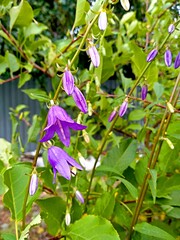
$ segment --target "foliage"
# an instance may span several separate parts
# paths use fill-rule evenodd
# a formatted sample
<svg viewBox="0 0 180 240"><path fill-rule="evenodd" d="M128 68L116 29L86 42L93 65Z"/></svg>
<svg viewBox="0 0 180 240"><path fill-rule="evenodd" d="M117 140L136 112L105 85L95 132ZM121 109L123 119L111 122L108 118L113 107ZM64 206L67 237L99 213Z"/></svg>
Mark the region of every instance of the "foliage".
<svg viewBox="0 0 180 240"><path fill-rule="evenodd" d="M58 239L134 239L177 239L180 234L180 174L179 170L180 164L179 152L180 140L179 104L178 99L180 87L179 60L179 4L174 0L144 1L133 1L103 0L89 1L83 0L71 1L67 0L57 1L22 1L3 0L0 6L0 33L1 41L0 69L1 77L0 84L11 84L11 81L18 81L18 87L32 99L40 102L41 112L30 120L26 105L20 105L11 110L12 132L12 141L8 142L4 139L0 139L0 193L3 197L3 203L10 210L15 226L15 233L2 233L1 239L26 239L32 228L43 220L46 224L48 233ZM36 143L37 147L32 164L21 160L27 145L31 142ZM26 216L32 209L33 204L40 206L40 214L29 223L26 222ZM19 127L23 121L28 125L27 143L23 146ZM172 52L172 66L166 66L166 62L171 62L164 54L168 48ZM36 79L34 88L22 89L29 80ZM43 165L38 166L38 156L42 150ZM38 176L38 187L30 178L34 174ZM81 172L72 166L79 166L78 162L85 168ZM169 24L174 24L176 30L168 32ZM61 108L60 112L51 109L58 104ZM99 27L99 15L106 19L101 19L101 31ZM141 99L141 90L145 85L145 92ZM34 195L29 194L30 184L33 189ZM71 166L71 179L69 180L69 170ZM40 142L40 139L46 139L51 141ZM68 138L69 144L64 144ZM51 154L46 150L51 148ZM44 138L44 131L48 137ZM109 121L108 117L113 112Z"/></svg>

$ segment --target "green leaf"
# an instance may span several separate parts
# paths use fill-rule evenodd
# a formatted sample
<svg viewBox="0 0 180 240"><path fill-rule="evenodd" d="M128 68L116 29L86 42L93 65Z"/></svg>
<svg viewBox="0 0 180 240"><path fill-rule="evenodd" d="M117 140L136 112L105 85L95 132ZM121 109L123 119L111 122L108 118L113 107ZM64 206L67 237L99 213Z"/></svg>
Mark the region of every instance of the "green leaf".
<svg viewBox="0 0 180 240"><path fill-rule="evenodd" d="M31 227L41 223L41 219L40 215L38 215L34 218L33 219L26 227L21 233L21 235L19 239L20 240L24 240L28 238L29 231Z"/></svg>
<svg viewBox="0 0 180 240"><path fill-rule="evenodd" d="M8 164L9 160L12 156L11 149L11 143L2 138L0 138L0 160L2 160L6 166Z"/></svg>
<svg viewBox="0 0 180 240"><path fill-rule="evenodd" d="M8 67L8 64L5 57L1 56L0 57L0 74L4 73Z"/></svg>
<svg viewBox="0 0 180 240"><path fill-rule="evenodd" d="M164 86L161 84L157 82L155 82L154 85L154 89L157 99L159 99L162 95L164 91Z"/></svg>
<svg viewBox="0 0 180 240"><path fill-rule="evenodd" d="M33 18L33 11L30 5L26 0L22 0L18 6L14 6L10 11L10 29L12 29L14 25L21 27L28 26L31 22Z"/></svg>
<svg viewBox="0 0 180 240"><path fill-rule="evenodd" d="M151 175L151 179L149 180L149 184L153 198L153 199L154 205L156 200L157 185L157 171L154 169L150 169L149 171Z"/></svg>
<svg viewBox="0 0 180 240"><path fill-rule="evenodd" d="M140 120L145 117L146 113L145 111L140 109L136 109L136 110L131 111L128 117L129 121L136 121Z"/></svg>
<svg viewBox="0 0 180 240"><path fill-rule="evenodd" d="M18 59L11 53L8 52L10 51L6 51L5 58L9 68L10 68L10 70L12 73L17 71L18 69L19 71L20 66L18 62Z"/></svg>
<svg viewBox="0 0 180 240"><path fill-rule="evenodd" d="M57 197L53 197L51 198L44 199L38 200L36 201L39 206L40 206L41 210L41 217L43 218L47 225L48 231L50 234L55 235L58 233L62 223L64 221L66 205L62 198Z"/></svg>
<svg viewBox="0 0 180 240"><path fill-rule="evenodd" d="M97 215L98 215L105 218L110 218L113 212L115 203L115 198L113 192L109 193L111 192L107 192L105 193L101 196L101 197L97 199L95 206L95 210L94 214Z"/></svg>
<svg viewBox="0 0 180 240"><path fill-rule="evenodd" d="M38 34L38 35L43 31L47 29L47 26L43 25L45 24L38 23L34 23L32 22L26 29L25 27L24 34L27 39L29 36Z"/></svg>
<svg viewBox="0 0 180 240"><path fill-rule="evenodd" d="M175 240L175 238L168 233L158 227L157 227L145 222L137 224L136 224L135 228L134 226L135 231L139 232L146 235L151 236L158 237L160 239L171 240Z"/></svg>
<svg viewBox="0 0 180 240"><path fill-rule="evenodd" d="M96 216L92 215L88 215L77 221L73 224L70 225L67 230L67 236L74 240L90 240L88 239L94 240L98 240L102 239L106 240L120 240L120 239L116 231L113 227L111 223L107 220L101 217Z"/></svg>
<svg viewBox="0 0 180 240"><path fill-rule="evenodd" d="M2 233L0 236L2 240L16 240L16 236L14 234L8 233Z"/></svg>
<svg viewBox="0 0 180 240"><path fill-rule="evenodd" d="M130 182L123 178L117 176L115 177L111 177L114 178L119 179L125 186L128 190L132 197L136 199L138 198L138 191L137 190Z"/></svg>
<svg viewBox="0 0 180 240"><path fill-rule="evenodd" d="M38 89L24 89L26 90L21 90L28 95L31 99L40 101L41 102L48 102L50 100L48 95L47 95L45 91Z"/></svg>
<svg viewBox="0 0 180 240"><path fill-rule="evenodd" d="M23 164L14 165L14 166L6 171L4 175L4 183L6 184L9 189L8 190L4 196L4 204L10 209L12 214L12 218L17 221L20 221L22 218L22 214L23 204L25 196L27 190L27 186L29 181L29 175L31 171L31 166L23 163Z"/></svg>
<svg viewBox="0 0 180 240"><path fill-rule="evenodd" d="M38 115L34 115L33 117L33 121L31 126L28 130L28 138L27 142L35 142L37 141L37 137L41 128L40 121L40 117L39 119Z"/></svg>
<svg viewBox="0 0 180 240"><path fill-rule="evenodd" d="M76 9L75 22L74 20L73 30L76 27L80 26L85 24L85 18L86 14L88 11L90 7L89 3L85 0L77 0Z"/></svg>
<svg viewBox="0 0 180 240"><path fill-rule="evenodd" d="M27 73L23 72L25 73L21 73L20 76L18 86L18 88L21 88L25 83L31 79L31 75Z"/></svg>

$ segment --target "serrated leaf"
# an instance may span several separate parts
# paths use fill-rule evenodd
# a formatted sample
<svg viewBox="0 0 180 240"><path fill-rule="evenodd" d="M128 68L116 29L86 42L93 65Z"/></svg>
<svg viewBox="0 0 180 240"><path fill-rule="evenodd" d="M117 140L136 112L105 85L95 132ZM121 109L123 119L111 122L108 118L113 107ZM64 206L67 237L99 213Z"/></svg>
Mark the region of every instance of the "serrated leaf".
<svg viewBox="0 0 180 240"><path fill-rule="evenodd" d="M175 238L168 233L156 226L154 226L148 223L144 222L142 223L136 224L135 228L134 226L135 231L139 232L146 235L151 236L158 237L160 239L171 240L175 240Z"/></svg>
<svg viewBox="0 0 180 240"><path fill-rule="evenodd" d="M115 198L113 193L111 192L112 193L108 192L107 192L105 193L101 196L101 197L97 199L95 206L95 210L94 214L108 219L109 218L110 218L113 212L115 203Z"/></svg>
<svg viewBox="0 0 180 240"><path fill-rule="evenodd" d="M33 219L26 227L21 233L21 235L19 239L20 240L24 240L28 238L29 231L31 227L41 223L41 219L40 215L38 215L34 218Z"/></svg>
<svg viewBox="0 0 180 240"><path fill-rule="evenodd" d="M20 221L22 218L22 214L23 204L28 184L29 180L29 175L31 171L31 166L26 164L18 164L7 170L4 174L4 182L8 188L8 190L4 196L3 203L11 210L12 218L16 220L16 221Z"/></svg>
<svg viewBox="0 0 180 240"><path fill-rule="evenodd" d="M81 25L85 24L85 18L86 14L88 11L90 7L89 3L85 0L77 0L76 9L75 22L74 20L73 30L76 26L77 27Z"/></svg>
<svg viewBox="0 0 180 240"><path fill-rule="evenodd" d="M50 100L48 96L45 91L38 89L24 89L26 90L21 90L28 95L31 99L40 101L41 102L48 102Z"/></svg>
<svg viewBox="0 0 180 240"><path fill-rule="evenodd" d="M37 141L37 137L39 133L41 127L40 124L40 120L38 116L39 115L34 115L33 117L33 121L31 126L28 130L28 140L26 141L31 142L35 142Z"/></svg>
<svg viewBox="0 0 180 240"><path fill-rule="evenodd" d="M41 210L41 216L47 224L48 232L53 235L56 235L61 227L61 225L64 220L66 204L65 203L62 199L62 198L57 197L54 197L45 199L38 200L36 201L39 206L40 206Z"/></svg>
<svg viewBox="0 0 180 240"><path fill-rule="evenodd" d="M12 29L14 25L21 27L28 26L31 22L33 18L33 11L30 5L26 0L22 0L18 6L14 6L10 11L10 29Z"/></svg>
<svg viewBox="0 0 180 240"><path fill-rule="evenodd" d="M96 216L92 215L88 215L77 221L73 224L71 224L69 228L67 230L67 236L74 240L90 240L88 239L95 240L105 239L112 240L120 240L120 238L111 223L107 220L101 217Z"/></svg>

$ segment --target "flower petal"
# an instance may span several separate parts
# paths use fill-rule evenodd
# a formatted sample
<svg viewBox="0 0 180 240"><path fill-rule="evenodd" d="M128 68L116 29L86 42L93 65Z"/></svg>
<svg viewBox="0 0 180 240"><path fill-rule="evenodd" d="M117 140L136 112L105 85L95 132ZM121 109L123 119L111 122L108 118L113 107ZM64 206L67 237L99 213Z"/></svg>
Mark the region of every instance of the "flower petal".
<svg viewBox="0 0 180 240"><path fill-rule="evenodd" d="M59 119L61 121L70 122L74 122L71 118L66 112L64 109L56 105L52 106L51 108L53 112L53 115L56 120Z"/></svg>
<svg viewBox="0 0 180 240"><path fill-rule="evenodd" d="M38 141L42 142L45 142L53 138L54 135L56 130L56 128L53 124L53 126L48 126L44 129L46 132L42 139Z"/></svg>
<svg viewBox="0 0 180 240"><path fill-rule="evenodd" d="M80 90L79 90L75 85L74 90L72 94L72 96L77 106L83 113L87 113L88 111L87 104L84 96Z"/></svg>
<svg viewBox="0 0 180 240"><path fill-rule="evenodd" d="M74 89L74 78L71 72L72 71L66 70L63 75L63 79L62 77L63 83L63 87L65 91L68 95L71 95Z"/></svg>
<svg viewBox="0 0 180 240"><path fill-rule="evenodd" d="M79 124L75 122L73 123L68 123L68 126L74 130L82 130L87 128L87 126Z"/></svg>
<svg viewBox="0 0 180 240"><path fill-rule="evenodd" d="M59 120L58 119L57 124L56 131L61 142L67 147L69 147L70 143L70 131L68 126L66 122L62 122Z"/></svg>
<svg viewBox="0 0 180 240"><path fill-rule="evenodd" d="M95 46L91 46L88 50L88 52L90 56L92 62L94 66L94 67L98 67L100 64L100 57L98 52Z"/></svg>

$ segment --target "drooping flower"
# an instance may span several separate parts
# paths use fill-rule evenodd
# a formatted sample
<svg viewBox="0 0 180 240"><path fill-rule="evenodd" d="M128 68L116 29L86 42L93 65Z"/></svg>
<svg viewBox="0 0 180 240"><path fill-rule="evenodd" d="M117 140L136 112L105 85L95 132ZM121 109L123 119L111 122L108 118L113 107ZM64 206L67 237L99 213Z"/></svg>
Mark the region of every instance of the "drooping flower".
<svg viewBox="0 0 180 240"><path fill-rule="evenodd" d="M107 16L106 11L101 11L101 12L98 19L98 26L100 30L105 30L107 27Z"/></svg>
<svg viewBox="0 0 180 240"><path fill-rule="evenodd" d="M84 199L80 191L78 190L76 190L75 193L75 195L77 199L80 203L84 204Z"/></svg>
<svg viewBox="0 0 180 240"><path fill-rule="evenodd" d="M152 52L151 50L146 59L147 62L151 62L156 56L158 54L158 50L157 49L153 49Z"/></svg>
<svg viewBox="0 0 180 240"><path fill-rule="evenodd" d="M170 49L166 50L164 55L164 59L166 66L170 67L169 66L171 65L172 61L172 54L170 50L168 50Z"/></svg>
<svg viewBox="0 0 180 240"><path fill-rule="evenodd" d="M144 100L145 100L148 92L148 88L147 85L143 85L141 91L141 99Z"/></svg>
<svg viewBox="0 0 180 240"><path fill-rule="evenodd" d="M34 195L37 190L38 186L38 177L36 173L33 173L31 177L29 191L29 193L32 197Z"/></svg>
<svg viewBox="0 0 180 240"><path fill-rule="evenodd" d="M129 100L125 99L121 106L119 110L119 116L122 117L123 117L127 110L128 106L128 101Z"/></svg>
<svg viewBox="0 0 180 240"><path fill-rule="evenodd" d="M87 113L88 111L88 109L86 101L81 91L75 86L74 87L74 91L72 92L72 96L77 106L83 113Z"/></svg>
<svg viewBox="0 0 180 240"><path fill-rule="evenodd" d="M100 64L100 57L98 52L95 46L91 44L91 45L88 50L88 53L94 66L94 67L98 67Z"/></svg>
<svg viewBox="0 0 180 240"><path fill-rule="evenodd" d="M175 59L174 66L175 70L176 69L180 66L180 52L179 52Z"/></svg>
<svg viewBox="0 0 180 240"><path fill-rule="evenodd" d="M129 0L120 0L120 2L123 8L127 11L130 9L130 4Z"/></svg>
<svg viewBox="0 0 180 240"><path fill-rule="evenodd" d="M62 77L63 83L63 87L65 91L68 95L71 95L74 89L74 78L70 70L66 69L64 73L63 74L63 79Z"/></svg>
<svg viewBox="0 0 180 240"><path fill-rule="evenodd" d="M174 32L175 28L174 24L170 24L168 28L168 31L170 34Z"/></svg>
<svg viewBox="0 0 180 240"><path fill-rule="evenodd" d="M117 114L117 111L115 110L113 110L110 115L108 119L108 122L114 121L113 120Z"/></svg>
<svg viewBox="0 0 180 240"><path fill-rule="evenodd" d="M46 131L45 135L44 136L40 141L41 142L45 142L49 140L54 137L55 132L56 132L60 140L64 145L68 147L70 144L70 128L74 130L82 130L86 128L86 126L76 123L73 119L72 121L71 117L66 113L66 111L62 108L58 106L54 105L49 109L48 116L48 123L44 131Z"/></svg>
<svg viewBox="0 0 180 240"><path fill-rule="evenodd" d="M75 167L80 170L82 170L82 167L71 157L62 149L58 147L54 146L51 146L48 150L48 160L53 169L54 177L53 183L55 183L57 170L65 179L70 180L71 178L71 172L70 167Z"/></svg>

